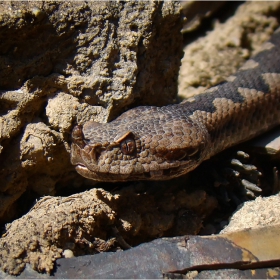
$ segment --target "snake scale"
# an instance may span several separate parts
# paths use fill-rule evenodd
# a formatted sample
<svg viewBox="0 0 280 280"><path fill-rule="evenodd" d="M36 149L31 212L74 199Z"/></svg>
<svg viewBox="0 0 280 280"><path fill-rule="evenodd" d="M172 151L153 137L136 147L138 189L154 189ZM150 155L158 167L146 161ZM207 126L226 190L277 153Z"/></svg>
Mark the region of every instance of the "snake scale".
<svg viewBox="0 0 280 280"><path fill-rule="evenodd" d="M103 124L92 121L86 122L83 126L79 125L74 128L72 133L71 160L78 173L85 177L98 181L158 180L165 180L180 176L194 169L203 161L229 147L254 137L275 126L280 124L280 29L278 29L257 55L245 63L234 76L229 76L228 81L208 89L203 93L189 99L179 104L161 107L149 106L141 106L127 111L111 122Z"/></svg>

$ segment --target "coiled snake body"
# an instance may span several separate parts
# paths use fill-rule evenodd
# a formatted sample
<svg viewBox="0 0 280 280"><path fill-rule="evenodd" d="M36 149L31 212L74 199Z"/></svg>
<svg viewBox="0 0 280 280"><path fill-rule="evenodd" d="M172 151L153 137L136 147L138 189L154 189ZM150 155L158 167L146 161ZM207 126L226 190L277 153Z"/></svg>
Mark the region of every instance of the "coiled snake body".
<svg viewBox="0 0 280 280"><path fill-rule="evenodd" d="M191 171L206 159L227 148L258 135L280 123L280 29L278 29L257 55L252 59L248 60L240 70L226 82L210 89L201 94L176 105L171 105L163 107L145 106L132 109L124 113L112 122L105 124L90 121L81 126L76 126L72 132L71 161L76 167L77 172L83 176L98 181L156 180L164 180L174 178Z"/></svg>

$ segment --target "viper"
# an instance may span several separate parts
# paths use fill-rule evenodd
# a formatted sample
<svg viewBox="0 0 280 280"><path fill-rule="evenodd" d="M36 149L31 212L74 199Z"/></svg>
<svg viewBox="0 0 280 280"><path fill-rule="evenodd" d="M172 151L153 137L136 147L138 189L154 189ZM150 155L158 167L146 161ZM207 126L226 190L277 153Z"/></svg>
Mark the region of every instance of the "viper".
<svg viewBox="0 0 280 280"><path fill-rule="evenodd" d="M196 168L200 163L227 148L252 138L280 124L280 29L277 29L268 42L264 44L262 50L244 64L235 75L229 77L227 81L209 89L204 92L181 103L162 107L148 106L137 107L127 111L111 122L105 124L89 121L82 125L75 126L72 133L71 160L78 173L87 178L99 181L157 180L165 180L180 176Z"/></svg>

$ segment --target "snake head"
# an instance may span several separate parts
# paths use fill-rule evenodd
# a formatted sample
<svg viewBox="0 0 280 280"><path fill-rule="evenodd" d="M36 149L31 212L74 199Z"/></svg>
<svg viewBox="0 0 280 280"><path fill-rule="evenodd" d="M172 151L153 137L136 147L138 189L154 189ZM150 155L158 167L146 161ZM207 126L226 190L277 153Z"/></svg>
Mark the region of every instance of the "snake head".
<svg viewBox="0 0 280 280"><path fill-rule="evenodd" d="M75 165L78 173L87 178L99 181L118 181L141 180L164 180L173 178L181 175L195 168L204 158L204 152L208 142L206 130L188 118L176 118L172 115L164 110L165 107L138 107L138 108L130 110L111 122L106 124L90 121L81 126L77 126L73 129L72 136L71 159L72 164Z"/></svg>

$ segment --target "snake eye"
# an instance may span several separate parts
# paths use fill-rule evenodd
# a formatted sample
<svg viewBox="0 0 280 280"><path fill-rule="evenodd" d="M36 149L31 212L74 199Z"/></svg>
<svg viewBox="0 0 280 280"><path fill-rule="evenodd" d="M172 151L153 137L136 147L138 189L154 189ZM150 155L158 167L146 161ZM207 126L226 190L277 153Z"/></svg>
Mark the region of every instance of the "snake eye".
<svg viewBox="0 0 280 280"><path fill-rule="evenodd" d="M127 155L131 155L135 150L136 147L134 139L128 138L124 140L120 143L120 148L123 154Z"/></svg>
<svg viewBox="0 0 280 280"><path fill-rule="evenodd" d="M115 140L115 143L118 143L123 154L126 155L132 155L136 148L136 144L135 142L133 133L131 131L127 131L127 132L120 134L122 135L117 135L114 140Z"/></svg>

